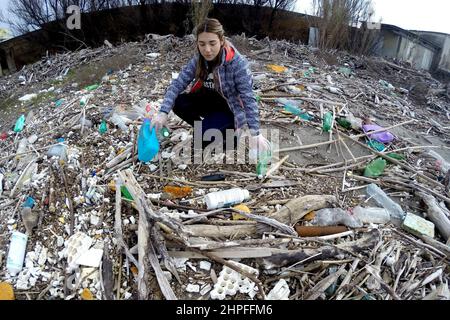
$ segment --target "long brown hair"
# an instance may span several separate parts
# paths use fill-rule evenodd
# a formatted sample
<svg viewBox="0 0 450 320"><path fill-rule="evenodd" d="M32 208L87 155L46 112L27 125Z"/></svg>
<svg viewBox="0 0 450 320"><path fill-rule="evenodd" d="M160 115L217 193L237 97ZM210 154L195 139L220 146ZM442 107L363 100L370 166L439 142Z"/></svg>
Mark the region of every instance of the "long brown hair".
<svg viewBox="0 0 450 320"><path fill-rule="evenodd" d="M196 38L197 42L199 34L205 32L212 33L216 34L221 42L225 43L225 39L224 30L222 24L216 19L210 18L206 18L205 20L196 26L195 30ZM198 48L198 44L196 44L199 55L199 59L197 64L196 73L195 75L196 79L202 79L202 80L206 79L207 73L206 65L206 61L200 53ZM215 64L219 62L222 55L223 46L222 47L215 61Z"/></svg>

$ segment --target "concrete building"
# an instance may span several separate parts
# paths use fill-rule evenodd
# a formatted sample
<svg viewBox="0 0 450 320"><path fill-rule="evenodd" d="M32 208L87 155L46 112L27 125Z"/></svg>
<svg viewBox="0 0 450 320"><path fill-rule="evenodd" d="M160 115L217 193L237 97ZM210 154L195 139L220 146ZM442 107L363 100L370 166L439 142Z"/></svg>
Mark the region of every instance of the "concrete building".
<svg viewBox="0 0 450 320"><path fill-rule="evenodd" d="M410 31L429 41L437 45L440 49L439 55L438 59L437 70L443 72L450 74L450 35L448 34L435 32L421 31Z"/></svg>
<svg viewBox="0 0 450 320"><path fill-rule="evenodd" d="M393 25L382 24L380 31L380 44L376 53L381 56L387 57L409 62L411 66L417 69L423 69L429 71L433 71L439 63L439 59L440 47L436 44L424 38L419 35L400 28Z"/></svg>

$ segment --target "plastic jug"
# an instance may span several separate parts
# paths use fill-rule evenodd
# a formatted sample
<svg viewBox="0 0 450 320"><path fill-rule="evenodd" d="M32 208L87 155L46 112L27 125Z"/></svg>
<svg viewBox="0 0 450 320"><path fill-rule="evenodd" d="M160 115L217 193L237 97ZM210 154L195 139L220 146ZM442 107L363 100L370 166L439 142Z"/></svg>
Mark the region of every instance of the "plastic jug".
<svg viewBox="0 0 450 320"><path fill-rule="evenodd" d="M159 142L154 128L150 131L150 118L145 118L143 123L140 129L138 139L138 160L144 162L148 162L152 160L159 150Z"/></svg>

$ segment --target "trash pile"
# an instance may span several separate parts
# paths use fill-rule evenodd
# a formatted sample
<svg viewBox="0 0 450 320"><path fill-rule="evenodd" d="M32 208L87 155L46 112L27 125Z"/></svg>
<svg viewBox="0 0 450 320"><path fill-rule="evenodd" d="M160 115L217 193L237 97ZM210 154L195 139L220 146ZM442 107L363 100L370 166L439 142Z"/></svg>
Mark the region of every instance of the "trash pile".
<svg viewBox="0 0 450 320"><path fill-rule="evenodd" d="M157 112L167 86L190 56L195 45L193 37L147 35L145 41L84 50L47 58L1 80L2 96L16 103L0 126L0 299L84 299L132 299L377 300L449 300L450 221L449 98L445 86L424 73L378 58L354 57L342 52L321 52L305 46L282 41L234 36L230 41L250 60L263 130L278 132L278 142L271 133L274 155L257 163L227 164L225 154L212 154L199 164L191 164L191 155L178 156L180 149L192 143L192 128L171 112L168 127L160 132L148 130L149 119ZM81 65L93 65L131 48L137 50L139 60L123 69L111 70L86 87L62 81ZM419 82L427 86L419 100L416 87ZM51 100L38 99L42 94L52 92Z"/></svg>

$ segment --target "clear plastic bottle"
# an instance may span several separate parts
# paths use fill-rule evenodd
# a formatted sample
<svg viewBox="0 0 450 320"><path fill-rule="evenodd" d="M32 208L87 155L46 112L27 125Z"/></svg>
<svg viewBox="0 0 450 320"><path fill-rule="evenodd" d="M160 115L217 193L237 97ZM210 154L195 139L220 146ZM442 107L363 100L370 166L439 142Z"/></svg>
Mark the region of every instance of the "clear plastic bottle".
<svg viewBox="0 0 450 320"><path fill-rule="evenodd" d="M390 217L389 213L385 208L367 207L365 208L360 206L356 206L352 211L355 217L359 219L362 223L366 223L385 224L390 222Z"/></svg>
<svg viewBox="0 0 450 320"><path fill-rule="evenodd" d="M205 196L205 201L208 209L215 209L224 207L228 207L242 202L245 200L250 198L249 190L238 188L234 188L232 189L215 192L210 193Z"/></svg>
<svg viewBox="0 0 450 320"><path fill-rule="evenodd" d="M372 197L373 197L375 201L389 212L390 217L393 222L397 224L405 219L405 214L400 205L396 203L385 194L384 191L375 184L373 183L367 186L367 194Z"/></svg>
<svg viewBox="0 0 450 320"><path fill-rule="evenodd" d="M18 232L13 232L11 238L10 246L7 259L7 270L12 276L16 276L22 269L26 250L26 246L28 238L26 234Z"/></svg>
<svg viewBox="0 0 450 320"><path fill-rule="evenodd" d="M323 226L327 226L344 225L353 228L358 228L362 227L362 223L355 217L348 212L340 208L326 208L317 211L313 220L312 221L313 225Z"/></svg>
<svg viewBox="0 0 450 320"><path fill-rule="evenodd" d="M22 138L19 143L17 151L17 156L15 157L19 159L25 156L22 154L27 151L28 141L28 139L26 138Z"/></svg>

